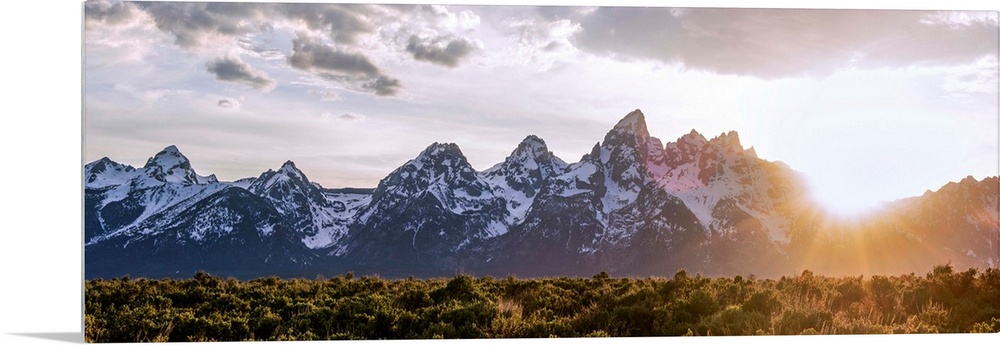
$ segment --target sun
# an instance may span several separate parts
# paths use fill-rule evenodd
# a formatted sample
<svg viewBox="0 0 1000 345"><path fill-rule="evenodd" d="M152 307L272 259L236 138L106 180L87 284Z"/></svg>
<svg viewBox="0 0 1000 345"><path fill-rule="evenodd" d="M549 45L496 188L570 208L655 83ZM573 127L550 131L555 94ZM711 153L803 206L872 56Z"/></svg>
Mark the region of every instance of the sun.
<svg viewBox="0 0 1000 345"><path fill-rule="evenodd" d="M814 178L807 179L810 199L828 215L837 219L846 219L859 218L880 210L890 201L878 189L876 185L863 185L841 180L827 181Z"/></svg>

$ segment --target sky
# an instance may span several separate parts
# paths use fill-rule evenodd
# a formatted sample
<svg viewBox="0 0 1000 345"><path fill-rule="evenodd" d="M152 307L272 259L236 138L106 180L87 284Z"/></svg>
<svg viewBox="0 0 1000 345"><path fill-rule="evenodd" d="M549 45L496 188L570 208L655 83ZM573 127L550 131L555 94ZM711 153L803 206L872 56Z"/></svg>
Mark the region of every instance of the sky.
<svg viewBox="0 0 1000 345"><path fill-rule="evenodd" d="M311 180L327 187L374 187L380 179L434 142L456 142L478 171L500 162L528 135L539 135L559 158L575 163L629 111L642 109L651 135L670 143L693 129L710 138L732 130L763 159L783 162L806 178L816 200L838 213L862 212L886 201L915 196L970 175L978 179L998 175L1000 115L998 109L998 16L996 11L951 11L550 6L376 5L260 3L186 3L86 1L83 19L83 158L85 163L105 157L138 167L165 146L177 145L200 175L214 174L223 182L253 176L292 160Z"/></svg>
<svg viewBox="0 0 1000 345"><path fill-rule="evenodd" d="M4 107L3 126L0 126L0 140L4 159L9 163L7 169L0 169L0 179L8 182L5 187L6 203L5 224L8 229L28 231L6 231L0 245L0 252L5 262L21 262L26 264L4 266L6 275L13 280L31 280L34 284L10 284L0 298L4 307L0 315L0 343L47 344L82 339L82 306L80 294L82 287L82 244L81 219L82 199L79 192L82 187L80 176L82 164L105 155L129 164L142 165L148 157L164 147L169 138L156 138L150 134L148 140L137 139L116 145L99 147L94 140L96 119L90 107L95 98L81 99L81 92L94 91L96 72L87 64L95 62L95 47L83 32L94 28L84 29L81 0L22 2L12 5L11 10L0 12L0 39L9 49L0 66L10 93L0 105ZM838 177L850 178L850 165L832 165L836 170L823 165L824 159L814 160L811 166L827 167L827 169L811 169L810 174L816 179L828 181L835 191L840 184L844 191L841 195L857 194L877 198L894 198L898 195L910 195L943 183L971 174L978 178L996 171L996 157L982 152L991 150L985 147L974 157L971 144L963 144L969 158L961 160L972 164L953 169L955 173L936 170L947 167L942 165L928 165L925 169L906 171L896 174L901 178L882 181L878 184L838 183ZM642 104L625 106L603 106L599 109L609 108L606 114L593 111L582 105L553 110L553 114L568 116L584 113L600 116L601 125L611 126L616 118L635 108L643 108L649 122L660 121L651 131L656 136L668 141L682 131L676 127L696 127L707 135L721 129L701 128L713 124L709 121L680 123L684 112L667 113L660 109L654 114L651 105L655 99ZM912 61L904 65L952 72L931 74L928 78L934 82L928 86L938 92L938 97L976 99L989 104L988 97L994 97L993 107L994 117L996 112L996 93L954 93L961 81L971 79L976 53L965 59L966 63L951 63L923 61ZM242 159L247 171L227 171L222 163L212 165L213 155L196 151L217 152L208 150L227 143L223 140L216 138L207 144L191 140L178 143L185 154L192 157L194 166L201 173L215 173L226 178L247 175L252 176L265 169L278 169L283 158L272 157L257 160L253 154L243 154ZM765 159L786 161L802 172L812 156L787 153L795 147L787 148L774 144L764 153L765 138L776 140L787 136L771 136L752 134L750 129L735 124L725 129L739 130L744 145L754 145ZM282 90L290 88L292 81L280 79L275 73L268 76L275 81L275 88L265 94L250 87L216 81L211 75L201 76L203 84L217 89L207 95L273 97ZM897 8L902 5L911 8L934 8L941 5L941 1L923 0L900 2L861 0L817 1L809 1L810 6L849 8ZM689 6L734 6L789 7L802 6L799 1L781 0L766 1L758 0L736 2L729 0L663 0L656 3ZM157 76L169 75L161 67L136 63L136 58L153 60L154 55L148 55L148 51L124 50L116 56L125 61L133 59L131 64L123 64L119 71L111 67L102 78L113 81L115 73L127 75L143 71L158 71ZM292 157L292 150L287 150L278 155L295 160L314 180L324 173L326 177L322 181L323 185L338 186L334 177L347 174L337 169L327 169L317 160L308 160L303 157ZM206 55L177 48L170 34L159 34L157 48L171 48L174 56L182 56L202 62L193 64L196 68L186 73L197 74L208 73L204 63ZM790 117L797 114L791 110L801 108L808 99L800 98L798 104L786 105L772 104L766 107L746 108L742 115L748 119L765 119L780 111ZM145 90L147 97L155 96L157 89L186 90L180 87L167 88L165 83L170 79L157 80L136 78L128 82L138 90ZM830 88L838 84L832 73L809 76L800 74L785 78L785 83L795 80L816 86L822 83ZM762 84L781 80L747 76L742 78L703 68L691 71L693 76L749 80ZM401 78L403 72L389 69L384 61L376 61L383 70L401 80L406 91L416 93L420 90L434 90L440 86L419 88L416 80ZM998 5L980 0L953 0L946 3L949 8L984 9L996 11ZM970 334L942 335L964 343L995 344L995 335L970 338ZM953 124L964 131L975 129L986 131L997 126L984 120L966 125ZM591 145L602 137L607 128L582 127L575 127L587 136L595 135L590 141ZM423 68L434 68L443 75L463 69L470 69L467 59L455 68L444 68L424 63ZM323 113L342 115L352 111L340 103L324 103L328 107ZM563 142L550 134L545 138L551 146L559 145L559 150L570 150L572 145L569 141ZM588 51L580 45L573 45L580 51L574 54L602 57L606 63L610 63L608 56ZM366 115L365 119L372 119L386 113L362 109L354 109L356 115ZM723 104L704 101L708 96L695 95L688 102L702 101L703 105L719 106ZM580 101L583 96L563 93L556 99L548 99L549 102L566 101L568 96ZM841 338L820 336L816 340L830 344L843 342ZM765 339L768 343L785 341L792 343L799 339L794 337ZM956 109L949 115L971 121L972 117ZM366 96L348 91L333 92L345 99L352 96ZM491 164L492 159L475 157L477 167ZM541 87L517 91L523 94L529 91L536 93L551 90ZM642 60L652 64L661 59L633 57L629 61ZM232 163L241 151L234 149L227 152ZM264 112L241 103L240 111ZM869 101L892 101L895 97L870 97ZM725 338L699 339L699 343L715 341L725 343ZM132 37L133 47L139 47L143 36ZM494 101L506 101L505 106L514 101L508 98L488 97ZM568 151L559 151L560 155L569 160L575 160ZM205 101L217 105L221 98L205 97ZM795 129L806 120L784 125ZM888 164L881 169L907 170ZM554 106L535 103L534 110ZM514 75L492 74L492 78L506 78ZM869 75L869 82L883 80L875 75ZM635 103L636 96L632 96L621 103ZM636 0L625 0L629 4L649 4ZM247 120L245 128L261 124ZM984 147L990 144L987 139L977 139ZM582 88L587 85L572 84L564 87ZM301 73L287 68L275 66L290 73ZM830 192L828 199L836 200L837 193ZM470 149L465 147L469 141L463 141L463 149L468 153ZM854 169L854 173L863 174L865 169ZM761 108L767 113L749 112ZM817 110L809 110L805 114L817 114ZM932 340L948 340L935 335ZM124 109L122 114L133 113L130 109ZM609 100L612 96L609 90L609 95L600 99ZM667 66L672 64L660 61L659 65ZM588 85L602 85L602 82L592 82ZM506 111L496 111L500 114L514 114ZM533 122L534 127L541 128L539 122ZM547 0L546 3L562 3L554 0ZM754 89L753 92L762 92L768 89ZM267 68L254 63L256 69ZM578 120L571 123L577 125L585 121ZM415 147L410 155L414 155L419 151ZM677 124L670 124L669 119L677 120ZM871 160L878 161L878 155L873 155ZM877 70L870 68L855 73ZM292 45L286 41L284 50ZM892 193L874 194L884 190ZM87 59L81 64L81 54ZM39 220L44 220L44 226L39 226ZM809 90L801 88L795 91L804 92ZM986 79L981 85L991 84ZM824 177L821 172L832 172ZM811 136L802 135L804 141ZM670 91L678 92L679 86ZM724 87L729 84L721 84L716 87ZM951 163L955 159L943 159ZM588 4L599 1L587 0ZM897 68L886 71L901 71ZM821 135L828 132L811 133ZM847 171L841 175L836 171ZM981 114L989 111L980 109ZM619 63L626 63L621 57ZM902 161L888 161L898 164ZM580 4L579 0L570 4ZM680 96L672 96L675 101ZM88 121L80 121L85 116ZM469 111L470 114L483 114ZM373 101L380 98L370 97ZM669 105L659 106L666 109ZM591 69L590 73L599 73ZM814 99L823 99L817 95Z"/></svg>

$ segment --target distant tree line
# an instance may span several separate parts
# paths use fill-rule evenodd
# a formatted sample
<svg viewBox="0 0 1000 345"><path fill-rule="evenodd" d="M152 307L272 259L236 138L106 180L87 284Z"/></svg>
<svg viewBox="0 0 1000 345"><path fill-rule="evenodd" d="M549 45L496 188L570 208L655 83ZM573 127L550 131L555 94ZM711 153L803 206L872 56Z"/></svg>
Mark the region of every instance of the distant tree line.
<svg viewBox="0 0 1000 345"><path fill-rule="evenodd" d="M602 272L591 278L557 278L529 279L458 276L452 278L389 280L371 276L357 278L350 274L327 279L281 279L273 277L242 281L199 273L187 280L122 278L90 280L85 283L85 341L94 342L289 340L442 338L512 338L711 335L754 335L1000 332L1000 269L954 271L951 265L938 266L925 275L825 277L805 271L796 276L770 280L744 276L710 278L679 271L671 278L614 278Z"/></svg>

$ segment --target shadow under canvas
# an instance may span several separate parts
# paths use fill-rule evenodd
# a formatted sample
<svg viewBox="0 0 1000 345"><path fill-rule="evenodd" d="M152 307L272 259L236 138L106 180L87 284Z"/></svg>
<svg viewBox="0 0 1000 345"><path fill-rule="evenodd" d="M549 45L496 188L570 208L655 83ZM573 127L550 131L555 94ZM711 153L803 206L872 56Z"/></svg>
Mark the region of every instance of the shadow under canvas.
<svg viewBox="0 0 1000 345"><path fill-rule="evenodd" d="M40 332L38 333L10 333L10 334L19 336L64 342L73 343L84 343L84 336L82 332Z"/></svg>

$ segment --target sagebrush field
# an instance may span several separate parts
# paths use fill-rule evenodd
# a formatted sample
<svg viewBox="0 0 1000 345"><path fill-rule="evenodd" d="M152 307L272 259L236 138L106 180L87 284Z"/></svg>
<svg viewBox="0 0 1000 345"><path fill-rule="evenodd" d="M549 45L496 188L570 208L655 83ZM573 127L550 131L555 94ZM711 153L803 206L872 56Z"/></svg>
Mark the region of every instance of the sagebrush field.
<svg viewBox="0 0 1000 345"><path fill-rule="evenodd" d="M626 336L846 334L879 333L959 333L1000 331L1000 269L954 271L950 265L938 266L925 275L832 277L818 276L807 270L796 276L770 280L743 276L710 278L679 271L671 278L614 278L602 272L591 278L555 278L529 279L458 276L448 279L387 279L346 275L332 278L300 279L265 278L246 281L219 278L200 272L190 279L175 280L131 279L89 280L85 286L85 340L97 342L451 338L512 338Z"/></svg>

